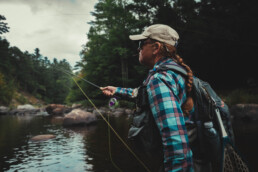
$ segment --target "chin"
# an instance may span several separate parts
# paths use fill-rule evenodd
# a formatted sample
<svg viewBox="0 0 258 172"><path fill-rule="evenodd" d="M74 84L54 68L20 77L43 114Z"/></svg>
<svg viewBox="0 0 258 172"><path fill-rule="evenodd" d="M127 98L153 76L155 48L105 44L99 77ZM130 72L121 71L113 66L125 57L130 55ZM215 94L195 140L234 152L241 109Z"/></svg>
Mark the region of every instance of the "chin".
<svg viewBox="0 0 258 172"><path fill-rule="evenodd" d="M143 65L145 65L145 64L143 60L139 59L139 63Z"/></svg>

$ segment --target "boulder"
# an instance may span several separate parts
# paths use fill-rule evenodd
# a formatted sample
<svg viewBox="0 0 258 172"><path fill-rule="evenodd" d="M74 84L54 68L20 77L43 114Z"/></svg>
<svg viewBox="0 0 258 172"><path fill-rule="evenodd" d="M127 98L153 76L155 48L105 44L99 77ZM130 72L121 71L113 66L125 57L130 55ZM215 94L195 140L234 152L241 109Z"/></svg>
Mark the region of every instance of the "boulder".
<svg viewBox="0 0 258 172"><path fill-rule="evenodd" d="M233 117L234 120L240 120L249 121L253 121L258 119L258 104L235 104L237 105L233 105L230 109L230 112Z"/></svg>
<svg viewBox="0 0 258 172"><path fill-rule="evenodd" d="M93 113L84 111L80 109L75 109L73 110L69 113L70 114L65 115L63 123L64 126L68 126L75 125L83 124L85 125L90 124L96 121L97 119L95 114Z"/></svg>
<svg viewBox="0 0 258 172"><path fill-rule="evenodd" d="M41 108L39 112L36 113L37 116L48 116L49 115L45 110L45 108Z"/></svg>
<svg viewBox="0 0 258 172"><path fill-rule="evenodd" d="M128 115L132 115L133 114L133 110L129 109L125 109L125 114Z"/></svg>
<svg viewBox="0 0 258 172"><path fill-rule="evenodd" d="M30 139L32 141L43 141L51 139L57 137L54 135L50 134L47 134L43 135L39 135L35 136Z"/></svg>
<svg viewBox="0 0 258 172"><path fill-rule="evenodd" d="M27 115L35 115L40 112L40 109L35 109L37 108L31 109L26 109L20 108L22 109L14 109L8 112L10 113L7 114L14 115L20 115L18 116Z"/></svg>
<svg viewBox="0 0 258 172"><path fill-rule="evenodd" d="M4 115L8 114L9 110L9 108L4 106L0 106L0 115Z"/></svg>
<svg viewBox="0 0 258 172"><path fill-rule="evenodd" d="M66 109L66 106L65 105L57 104L51 104L46 107L46 112L47 110L48 114L53 115L63 115Z"/></svg>
<svg viewBox="0 0 258 172"><path fill-rule="evenodd" d="M114 109L114 112L112 114L113 116L118 117L124 114L125 114L125 109L123 108L118 108Z"/></svg>
<svg viewBox="0 0 258 172"><path fill-rule="evenodd" d="M29 104L24 104L26 105L18 105L17 108L19 110L33 110L37 109L33 106Z"/></svg>
<svg viewBox="0 0 258 172"><path fill-rule="evenodd" d="M72 107L74 109L81 108L82 106L82 104L73 104Z"/></svg>
<svg viewBox="0 0 258 172"><path fill-rule="evenodd" d="M104 109L97 109L99 110L94 109L92 113L96 116L100 116L100 112L102 115L106 115L107 113L108 112Z"/></svg>
<svg viewBox="0 0 258 172"><path fill-rule="evenodd" d="M85 108L85 111L92 112L95 110L93 107L89 107Z"/></svg>
<svg viewBox="0 0 258 172"><path fill-rule="evenodd" d="M253 133L257 133L258 127L258 104L236 104L238 105L234 105L230 108L230 112L232 117L232 123L234 131L235 132L239 134L239 133L248 134Z"/></svg>

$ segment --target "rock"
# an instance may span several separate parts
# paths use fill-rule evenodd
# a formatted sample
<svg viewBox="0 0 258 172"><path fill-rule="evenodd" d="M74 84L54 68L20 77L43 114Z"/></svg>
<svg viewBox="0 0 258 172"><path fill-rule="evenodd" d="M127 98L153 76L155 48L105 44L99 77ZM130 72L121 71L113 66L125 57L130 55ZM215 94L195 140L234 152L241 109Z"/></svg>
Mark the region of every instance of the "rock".
<svg viewBox="0 0 258 172"><path fill-rule="evenodd" d="M235 104L237 105L233 105L230 109L230 112L233 117L234 120L239 120L237 119L250 121L257 120L258 118L258 104Z"/></svg>
<svg viewBox="0 0 258 172"><path fill-rule="evenodd" d="M74 108L70 108L66 107L64 110L64 114L70 113L73 109Z"/></svg>
<svg viewBox="0 0 258 172"><path fill-rule="evenodd" d="M100 112L102 115L106 115L107 113L107 111L103 109L97 109L99 110L94 109L92 113L96 116L100 116Z"/></svg>
<svg viewBox="0 0 258 172"><path fill-rule="evenodd" d="M26 105L18 105L17 108L19 110L35 110L36 108L29 104L24 104Z"/></svg>
<svg viewBox="0 0 258 172"><path fill-rule="evenodd" d="M0 115L4 115L8 114L9 110L9 108L4 106L0 106Z"/></svg>
<svg viewBox="0 0 258 172"><path fill-rule="evenodd" d="M84 111L80 109L75 109L73 110L69 113L70 114L65 115L63 123L64 126L68 126L82 124L89 124L95 122L97 119L95 114L93 113Z"/></svg>
<svg viewBox="0 0 258 172"><path fill-rule="evenodd" d="M82 104L73 104L72 107L74 109L81 108L82 106Z"/></svg>
<svg viewBox="0 0 258 172"><path fill-rule="evenodd" d="M125 109L125 114L128 115L132 115L133 114L133 110L129 109Z"/></svg>
<svg viewBox="0 0 258 172"><path fill-rule="evenodd" d="M51 104L46 107L46 112L47 110L48 114L53 115L63 115L65 111L66 107L64 105L58 104Z"/></svg>
<svg viewBox="0 0 258 172"><path fill-rule="evenodd" d="M232 119L232 123L234 131L235 132L239 134L240 133L244 134L257 133L258 127L258 104L236 104L238 105L233 105L230 109L231 116L233 117Z"/></svg>
<svg viewBox="0 0 258 172"><path fill-rule="evenodd" d="M110 109L106 107L100 107L99 109L103 111L108 112Z"/></svg>
<svg viewBox="0 0 258 172"><path fill-rule="evenodd" d="M93 107L89 107L84 109L86 110L84 111L93 112L95 109Z"/></svg>
<svg viewBox="0 0 258 172"><path fill-rule="evenodd" d="M51 139L57 137L54 135L50 134L47 134L43 135L39 135L35 136L30 139L32 141L43 141Z"/></svg>
<svg viewBox="0 0 258 172"><path fill-rule="evenodd" d="M124 113L120 111L116 111L112 113L113 116L118 117L124 114Z"/></svg>
<svg viewBox="0 0 258 172"><path fill-rule="evenodd" d="M116 117L118 117L124 114L125 114L125 109L123 108L117 108L113 110L112 110L111 114Z"/></svg>
<svg viewBox="0 0 258 172"><path fill-rule="evenodd" d="M36 108L32 109L14 109L8 112L10 113L7 114L14 115L21 115L19 116L24 115L34 115L38 113L39 111L40 113L40 109L34 109Z"/></svg>
<svg viewBox="0 0 258 172"><path fill-rule="evenodd" d="M35 114L38 116L48 116L49 114L44 110L46 109L40 109L40 111Z"/></svg>
<svg viewBox="0 0 258 172"><path fill-rule="evenodd" d="M57 115L62 115L64 112L64 108L60 108L58 107L54 109L53 108L52 114Z"/></svg>

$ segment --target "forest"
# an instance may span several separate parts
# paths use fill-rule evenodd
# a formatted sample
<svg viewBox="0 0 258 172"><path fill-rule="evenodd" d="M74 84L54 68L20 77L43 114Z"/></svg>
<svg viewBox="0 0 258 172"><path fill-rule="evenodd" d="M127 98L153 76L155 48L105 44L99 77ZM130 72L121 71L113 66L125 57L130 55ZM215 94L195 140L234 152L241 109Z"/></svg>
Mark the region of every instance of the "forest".
<svg viewBox="0 0 258 172"><path fill-rule="evenodd" d="M138 87L149 70L138 63L137 43L130 40L129 35L141 33L148 25L160 23L169 25L179 33L178 53L191 68L196 76L210 83L214 89L223 94L228 94L232 93L239 102L253 103L257 101L258 87L258 81L256 69L256 60L258 51L257 34L258 27L257 22L258 16L256 6L257 2L253 0L247 2L242 0L158 0L99 0L95 5L95 9L91 14L96 18L88 24L92 26L87 34L88 40L80 53L82 57L76 66L81 70L76 74L100 86L111 85L125 87ZM49 103L60 103L79 102L85 99L82 93L72 81L70 76L66 75L59 70L61 68L72 73L72 68L66 60L49 62L48 58L40 54L39 48L35 48L35 53L21 52L18 47L10 47L8 40L4 39L1 35L9 31L7 19L0 13L0 104L9 105L14 89L22 89ZM103 95L99 90L77 78L78 82L89 96L95 100L103 100Z"/></svg>
<svg viewBox="0 0 258 172"><path fill-rule="evenodd" d="M47 103L64 103L66 97L70 89L72 83L70 77L64 74L60 69L60 68L65 70L71 72L71 66L65 59L60 61L54 59L52 63L48 58L40 54L39 48L35 48L35 52L31 54L27 51L23 52L17 47L10 47L10 43L4 38L0 37L0 101L0 105L9 105L11 101L14 96L15 90L20 91L24 91L30 93L39 99ZM9 28L6 22L4 22L5 18L4 16L0 15L0 34L8 32ZM18 97L21 103L26 103L25 98L23 97Z"/></svg>

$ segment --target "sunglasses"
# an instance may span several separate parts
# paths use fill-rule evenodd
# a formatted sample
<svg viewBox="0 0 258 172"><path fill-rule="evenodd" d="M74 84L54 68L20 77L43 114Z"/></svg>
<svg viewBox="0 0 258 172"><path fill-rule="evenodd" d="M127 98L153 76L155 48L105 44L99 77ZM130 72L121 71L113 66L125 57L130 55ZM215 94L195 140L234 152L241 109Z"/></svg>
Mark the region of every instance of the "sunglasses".
<svg viewBox="0 0 258 172"><path fill-rule="evenodd" d="M139 51L142 50L144 45L148 43L144 42L146 41L146 39L144 40L140 40L139 42L138 49Z"/></svg>

